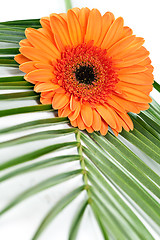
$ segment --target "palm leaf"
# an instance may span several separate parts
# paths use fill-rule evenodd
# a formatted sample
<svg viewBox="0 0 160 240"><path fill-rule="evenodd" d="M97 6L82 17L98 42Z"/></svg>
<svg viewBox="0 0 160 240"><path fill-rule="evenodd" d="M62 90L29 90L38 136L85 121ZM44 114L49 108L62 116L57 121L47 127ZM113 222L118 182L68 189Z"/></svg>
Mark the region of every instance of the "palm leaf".
<svg viewBox="0 0 160 240"><path fill-rule="evenodd" d="M33 172L43 171L52 167L67 164L67 171L57 174L43 180L17 195L13 197L11 201L1 208L1 215L7 212L23 201L43 191L61 183L68 182L69 179L74 179L77 175L82 176L78 187L70 191L52 206L37 228L32 239L37 240L54 218L75 199L84 192L86 192L70 224L70 228L68 236L70 240L76 239L80 228L85 227L81 223L87 209L91 210L104 239L138 239L155 239L155 236L160 236L160 232L158 226L160 222L160 207L158 203L160 196L160 187L159 189L160 178L153 166L157 167L160 162L160 106L154 99L150 105L150 109L137 115L130 114L135 127L133 131L128 133L124 129L118 138L113 135L111 131L104 137L97 133L90 134L71 127L67 118L60 118L56 117L57 112L52 109L51 105L42 105L38 103L39 95L33 91L33 85L25 81L23 76L13 76L0 77L0 88L2 91L0 98L0 102L3 107L0 111L0 114L3 124L7 119L9 123L6 127L1 125L0 134L1 134L0 151L14 147L19 148L20 152L25 148L26 152L16 156L12 156L6 160L1 153L1 159L0 168L2 173L1 178L2 185L7 181L19 177L20 180L23 175ZM18 64L14 60L14 56L19 52L18 48L18 42L24 38L24 31L26 27L40 28L39 19L30 20L24 20L12 21L0 23L0 42L8 42L8 47L0 49L0 63L1 67L14 67L18 68ZM38 149L29 150L29 143L35 144L38 143ZM73 169L69 167L71 162L80 163ZM160 87L158 83L154 81L154 87L160 92ZM11 124L14 118L22 120L19 123ZM16 43L17 47L11 48L9 43ZM43 146L43 142L49 139L52 141ZM8 108L7 103L13 103L13 108ZM20 106L14 107L15 102ZM151 231L146 228L149 224ZM68 156L64 149L68 149ZM25 102L25 106L20 105ZM2 92L6 89L7 93ZM50 114L48 118L46 114Z"/></svg>

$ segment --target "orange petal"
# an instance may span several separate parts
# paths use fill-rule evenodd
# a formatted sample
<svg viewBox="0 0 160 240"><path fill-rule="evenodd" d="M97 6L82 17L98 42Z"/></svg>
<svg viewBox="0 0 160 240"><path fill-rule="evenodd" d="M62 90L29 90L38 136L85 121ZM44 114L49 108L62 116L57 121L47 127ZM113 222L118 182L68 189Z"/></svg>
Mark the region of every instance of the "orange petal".
<svg viewBox="0 0 160 240"><path fill-rule="evenodd" d="M51 65L39 62L35 62L34 66L38 69L48 69L52 71L53 71L54 67L53 69L53 65L52 67Z"/></svg>
<svg viewBox="0 0 160 240"><path fill-rule="evenodd" d="M70 98L67 94L56 93L54 96L52 103L53 108L56 109L61 109L62 108L69 102Z"/></svg>
<svg viewBox="0 0 160 240"><path fill-rule="evenodd" d="M77 121L78 127L80 130L84 130L86 127L82 119L80 113L78 117L77 116Z"/></svg>
<svg viewBox="0 0 160 240"><path fill-rule="evenodd" d="M52 91L60 87L58 86L60 85L56 85L54 84L49 82L43 83L39 82L41 83L36 83L35 88L34 86L34 91L39 92L51 91L52 89Z"/></svg>
<svg viewBox="0 0 160 240"><path fill-rule="evenodd" d="M107 52L108 56L113 57L113 58L116 57L119 52L121 52L130 45L133 41L135 37L136 36L132 35L130 36L126 36L128 37L124 38L117 42L113 45L111 46L113 47L109 48Z"/></svg>
<svg viewBox="0 0 160 240"><path fill-rule="evenodd" d="M122 74L123 75L119 74L119 76L118 76L120 80L124 82L131 83L139 85L148 85L153 83L153 78L151 74L151 77L146 75L146 74L142 72L142 73L127 74L129 75L125 74L126 75Z"/></svg>
<svg viewBox="0 0 160 240"><path fill-rule="evenodd" d="M63 46L72 45L71 40L70 38L68 29L66 21L61 17L57 14L51 14L50 17L50 21L52 32L57 35L58 35L63 45Z"/></svg>
<svg viewBox="0 0 160 240"><path fill-rule="evenodd" d="M81 105L80 102L77 102L77 106L74 112L73 112L69 115L69 119L72 121L73 121L77 118L79 114L81 109Z"/></svg>
<svg viewBox="0 0 160 240"><path fill-rule="evenodd" d="M115 20L114 15L110 12L106 12L102 17L102 29L100 37L96 45L99 46L101 46L101 44L103 40L111 25L114 21Z"/></svg>
<svg viewBox="0 0 160 240"><path fill-rule="evenodd" d="M32 44L27 40L29 39L24 39L20 41L19 44L21 47L24 46L28 46L33 47Z"/></svg>
<svg viewBox="0 0 160 240"><path fill-rule="evenodd" d="M110 47L120 39L122 35L123 29L123 24L124 22L122 17L120 17L116 19L110 27L102 43L101 48L106 49L108 49Z"/></svg>
<svg viewBox="0 0 160 240"><path fill-rule="evenodd" d="M92 9L90 12L88 20L88 22L85 38L85 42L89 42L90 40L94 40L94 44L95 46L98 41L100 37L102 28L102 17L100 13L97 9Z"/></svg>
<svg viewBox="0 0 160 240"><path fill-rule="evenodd" d="M27 58L21 54L19 54L15 56L14 59L16 62L20 64L30 61L31 60Z"/></svg>
<svg viewBox="0 0 160 240"><path fill-rule="evenodd" d="M101 128L101 118L98 112L94 109L93 110L93 120L92 127L95 131L99 131Z"/></svg>
<svg viewBox="0 0 160 240"><path fill-rule="evenodd" d="M68 116L71 112L71 110L68 103L64 108L61 114L61 117L68 117Z"/></svg>
<svg viewBox="0 0 160 240"><path fill-rule="evenodd" d="M90 8L89 10L86 6L85 8L81 8L79 12L79 20L81 27L82 31L82 35L84 39L84 37L86 32L88 20L89 15L90 11Z"/></svg>
<svg viewBox="0 0 160 240"><path fill-rule="evenodd" d="M28 62L22 63L19 67L20 70L26 73L28 73L34 70L36 70L36 68L34 64L37 62L34 61L30 61Z"/></svg>
<svg viewBox="0 0 160 240"><path fill-rule="evenodd" d="M108 130L108 125L105 121L101 120L101 124L100 133L104 136L107 134Z"/></svg>
<svg viewBox="0 0 160 240"><path fill-rule="evenodd" d="M119 82L118 82L117 86L118 85L120 89L121 87L122 86L136 89L140 91L144 92L144 93L149 95L149 94L152 90L153 89L153 85L139 85L130 83L122 82L123 81Z"/></svg>
<svg viewBox="0 0 160 240"><path fill-rule="evenodd" d="M29 28L28 27L25 31L26 36L29 41L35 48L42 49L48 54L52 56L53 58L57 59L61 57L61 55L57 48L54 45L50 40L38 31L35 29Z"/></svg>
<svg viewBox="0 0 160 240"><path fill-rule="evenodd" d="M114 128L116 128L116 124L115 120L113 116L109 110L108 107L102 105L98 105L97 104L96 109L101 116L105 121L107 124Z"/></svg>
<svg viewBox="0 0 160 240"><path fill-rule="evenodd" d="M151 97L140 91L139 90L127 87L121 87L121 88L125 94L126 95L122 98L124 98L130 101L141 103L148 103L152 102L152 101Z"/></svg>
<svg viewBox="0 0 160 240"><path fill-rule="evenodd" d="M108 104L112 107L121 112L125 112L125 110L122 105L119 104L110 97L110 99L108 96L107 100L107 104ZM105 104L104 103L104 105L105 105Z"/></svg>
<svg viewBox="0 0 160 240"><path fill-rule="evenodd" d="M20 51L23 55L29 59L36 61L41 61L43 63L53 64L52 63L53 58L42 50L31 47L22 47L21 46Z"/></svg>
<svg viewBox="0 0 160 240"><path fill-rule="evenodd" d="M139 65L134 65L129 67L123 68L122 68L117 72L121 75L125 74L136 73L143 72L147 70L147 67Z"/></svg>
<svg viewBox="0 0 160 240"><path fill-rule="evenodd" d="M124 38L133 34L133 33L132 29L127 26L124 26L123 29L122 38Z"/></svg>
<svg viewBox="0 0 160 240"><path fill-rule="evenodd" d="M52 102L53 97L49 98L45 98L41 97L40 100L41 103L44 104L51 104Z"/></svg>
<svg viewBox="0 0 160 240"><path fill-rule="evenodd" d="M55 44L54 40L54 36L52 32L50 24L50 20L49 17L44 17L40 19L40 22L42 26L45 31L45 35L49 38L52 43L53 41L53 44Z"/></svg>
<svg viewBox="0 0 160 240"><path fill-rule="evenodd" d="M79 101L77 101L73 95L71 95L70 106L71 110L74 111L75 111L75 110L79 105Z"/></svg>
<svg viewBox="0 0 160 240"><path fill-rule="evenodd" d="M126 100L119 96L117 96L113 94L112 93L112 98L119 104L124 107L127 112L139 113L139 110L136 106L136 104L128 100Z"/></svg>
<svg viewBox="0 0 160 240"><path fill-rule="evenodd" d="M144 39L139 37L136 37L130 46L122 51L123 52L119 52L116 57L118 59L127 58L125 57L129 56L134 53L139 49L141 48L144 43Z"/></svg>
<svg viewBox="0 0 160 240"><path fill-rule="evenodd" d="M68 9L67 16L68 28L71 40L73 44L73 45L77 45L81 43L82 43L82 32L80 24L78 18L74 12L75 11L69 10Z"/></svg>
<svg viewBox="0 0 160 240"><path fill-rule="evenodd" d="M40 69L36 70L29 72L26 76L29 81L30 79L35 81L42 82L46 82L50 81L55 78L55 76L50 70L46 69Z"/></svg>
<svg viewBox="0 0 160 240"><path fill-rule="evenodd" d="M94 131L92 127L87 127L86 125L86 130L90 133L92 133Z"/></svg>
<svg viewBox="0 0 160 240"><path fill-rule="evenodd" d="M111 128L116 137L118 137L118 131L114 130L116 129Z"/></svg>
<svg viewBox="0 0 160 240"><path fill-rule="evenodd" d="M73 120L75 121L70 121L70 122L73 127L77 127L77 120Z"/></svg>
<svg viewBox="0 0 160 240"><path fill-rule="evenodd" d="M136 105L140 111L143 111L149 109L150 105L147 103L137 103Z"/></svg>
<svg viewBox="0 0 160 240"><path fill-rule="evenodd" d="M118 113L123 120L124 122L125 120L125 122L130 129L133 130L134 126L133 127L133 122L132 121L127 113L119 113L121 112Z"/></svg>
<svg viewBox="0 0 160 240"><path fill-rule="evenodd" d="M77 15L75 16L79 17L80 8L76 7L72 8L72 11Z"/></svg>
<svg viewBox="0 0 160 240"><path fill-rule="evenodd" d="M88 105L86 104L82 104L81 109L81 115L82 119L87 127L90 127L92 125L93 119L93 112L91 107L89 103Z"/></svg>

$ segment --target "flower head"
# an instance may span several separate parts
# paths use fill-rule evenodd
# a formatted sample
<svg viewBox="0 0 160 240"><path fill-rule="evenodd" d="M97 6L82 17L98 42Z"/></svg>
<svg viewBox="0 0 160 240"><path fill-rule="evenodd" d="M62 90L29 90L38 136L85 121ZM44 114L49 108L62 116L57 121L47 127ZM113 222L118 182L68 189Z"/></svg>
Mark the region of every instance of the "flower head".
<svg viewBox="0 0 160 240"><path fill-rule="evenodd" d="M113 13L107 12L102 16L100 12L96 9L89 10L88 8L73 8L66 13L56 14L51 14L50 17L45 17L40 20L42 28L38 29L27 28L25 32L26 38L20 42L20 54L14 58L20 65L20 70L26 73L25 79L35 85L34 90L41 93L40 101L44 104L52 104L53 108L58 110L58 115L62 117L68 117L72 126L77 127L82 130L85 129L89 132L100 131L102 135L106 134L110 125L115 135L122 131L122 127L128 131L133 129L133 124L127 113L129 112L138 113L142 110L148 109L151 101L149 94L152 89L153 77L153 68L149 57L149 53L143 45L144 41L143 39L132 34L132 30L128 27L124 26L123 18L120 17L115 19Z"/></svg>

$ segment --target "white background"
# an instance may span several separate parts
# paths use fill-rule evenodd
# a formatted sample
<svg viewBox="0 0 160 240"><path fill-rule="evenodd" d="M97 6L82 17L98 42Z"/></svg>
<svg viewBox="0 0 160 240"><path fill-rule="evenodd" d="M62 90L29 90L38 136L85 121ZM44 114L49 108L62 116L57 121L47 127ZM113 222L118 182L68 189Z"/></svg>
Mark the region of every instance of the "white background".
<svg viewBox="0 0 160 240"><path fill-rule="evenodd" d="M150 51L150 55L155 71L154 69L155 80L159 83L160 56L160 27L159 0L145 1L147 0L136 0L132 1L126 0L112 0L108 1L100 0L73 0L73 7L82 7L86 6L90 8L96 7L103 13L110 11L114 13L116 17L122 16L125 20L125 24L132 28L135 34L140 37L144 37L145 41L145 47ZM4 216L0 223L0 240L30 240L34 232L40 221L51 206L66 192L74 186L80 185L81 180L78 176L74 181L71 180L65 187L65 183L62 188L55 187L54 190L46 191L44 195L39 195L21 204ZM46 16L53 12L65 12L65 5L63 0L47 0L43 1L31 0L24 1L16 0L6 0L1 3L0 12L0 22L5 21L22 19L39 18ZM52 176L53 172L57 174L63 171L75 169L78 166L74 163L69 165L60 167L61 169L55 167L36 173L21 177L21 176L4 184L0 189L0 204L3 206L18 193L30 186L47 177ZM69 225L69 221L62 217L68 215L73 216L74 208L70 207L64 215L60 215L54 223L50 225L45 234L40 237L40 240L67 240L67 228ZM101 240L101 236L91 215L91 213L88 208L86 214L83 224L83 230L81 230L78 240L85 240L89 239L96 240ZM15 70L8 72L0 67L1 75L7 76L10 74L16 74ZM16 156L17 152L14 148L9 148L10 154L12 156ZM160 102L157 92L154 90L152 94L158 102ZM16 124L20 120L16 118L13 119L13 124ZM83 197L82 195L75 204L76 207ZM46 113L45 117L51 117L51 113ZM3 126L7 126L7 122L0 122ZM31 143L29 147L31 149L36 148ZM46 141L42 141L43 145L47 145ZM35 118L39 118L38 113ZM55 144L55 139L51 141ZM0 153L5 156L5 152ZM86 219L90 219L89 223ZM69 142L72 139L68 138ZM3 106L0 107L2 110ZM23 152L25 151L23 147Z"/></svg>

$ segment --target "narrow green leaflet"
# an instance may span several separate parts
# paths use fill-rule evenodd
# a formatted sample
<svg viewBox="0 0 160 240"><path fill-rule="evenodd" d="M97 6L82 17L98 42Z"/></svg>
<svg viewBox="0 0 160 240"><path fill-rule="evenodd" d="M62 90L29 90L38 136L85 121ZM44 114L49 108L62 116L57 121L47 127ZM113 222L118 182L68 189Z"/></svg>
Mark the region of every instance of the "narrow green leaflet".
<svg viewBox="0 0 160 240"><path fill-rule="evenodd" d="M81 156L79 155L64 155L56 157L55 157L47 159L47 158L44 160L39 162L35 162L23 167L13 170L12 170L8 173L3 175L0 179L0 182L5 181L16 176L29 172L52 166L61 164L70 162L79 160L80 161Z"/></svg>
<svg viewBox="0 0 160 240"><path fill-rule="evenodd" d="M47 179L32 187L27 190L18 196L5 207L0 213L1 215L3 214L10 209L21 202L22 201L31 196L46 189L58 184L67 180L71 178L76 176L82 172L81 168L80 170L75 170L71 172L68 172L57 175Z"/></svg>
<svg viewBox="0 0 160 240"><path fill-rule="evenodd" d="M25 123L20 124L10 127L2 129L0 129L0 134L5 133L17 132L26 130L33 129L40 127L52 126L53 125L58 124L69 123L68 119L65 117L54 117L56 118L41 119L39 120L29 121ZM44 105L39 105L42 106Z"/></svg>
<svg viewBox="0 0 160 240"><path fill-rule="evenodd" d="M78 232L80 224L86 208L88 204L88 201L84 201L80 207L73 220L72 223L70 230L69 236L68 239L71 240L76 240L76 239Z"/></svg>
<svg viewBox="0 0 160 240"><path fill-rule="evenodd" d="M3 170L19 164L21 164L25 162L32 161L32 160L44 155L48 153L53 152L59 150L70 148L77 147L78 143L78 142L74 141L76 142L68 142L52 145L46 147L32 152L10 160L1 164L0 165L0 170Z"/></svg>
<svg viewBox="0 0 160 240"><path fill-rule="evenodd" d="M0 101L3 100L18 100L33 99L38 99L40 95L36 93L33 91L28 91L26 92L15 93L5 94L1 94L0 97Z"/></svg>
<svg viewBox="0 0 160 240"><path fill-rule="evenodd" d="M3 48L1 49L0 50L0 55L5 55L3 54L8 55L15 55L19 53L19 48Z"/></svg>
<svg viewBox="0 0 160 240"><path fill-rule="evenodd" d="M84 186L80 187L74 190L67 195L63 198L54 206L53 207L46 216L43 220L35 234L33 238L31 239L34 240L38 239L39 235L43 232L48 225L57 215L60 211L61 211L70 203L84 190Z"/></svg>
<svg viewBox="0 0 160 240"><path fill-rule="evenodd" d="M4 110L0 110L0 117L8 116L18 114L29 113L33 112L46 111L53 111L53 109L51 105L45 105L39 104L41 105L30 106L15 108L8 109Z"/></svg>
<svg viewBox="0 0 160 240"><path fill-rule="evenodd" d="M46 131L42 131L35 133L26 135L26 136L21 137L11 140L0 143L0 148L3 148L11 146L25 143L34 141L38 141L44 139L54 138L65 135L74 133L78 130L75 128L71 128L67 129L51 130Z"/></svg>
<svg viewBox="0 0 160 240"><path fill-rule="evenodd" d="M19 65L18 64L14 59L13 57L0 57L0 66L7 67L17 67L17 69ZM1 40L1 35L0 38Z"/></svg>

